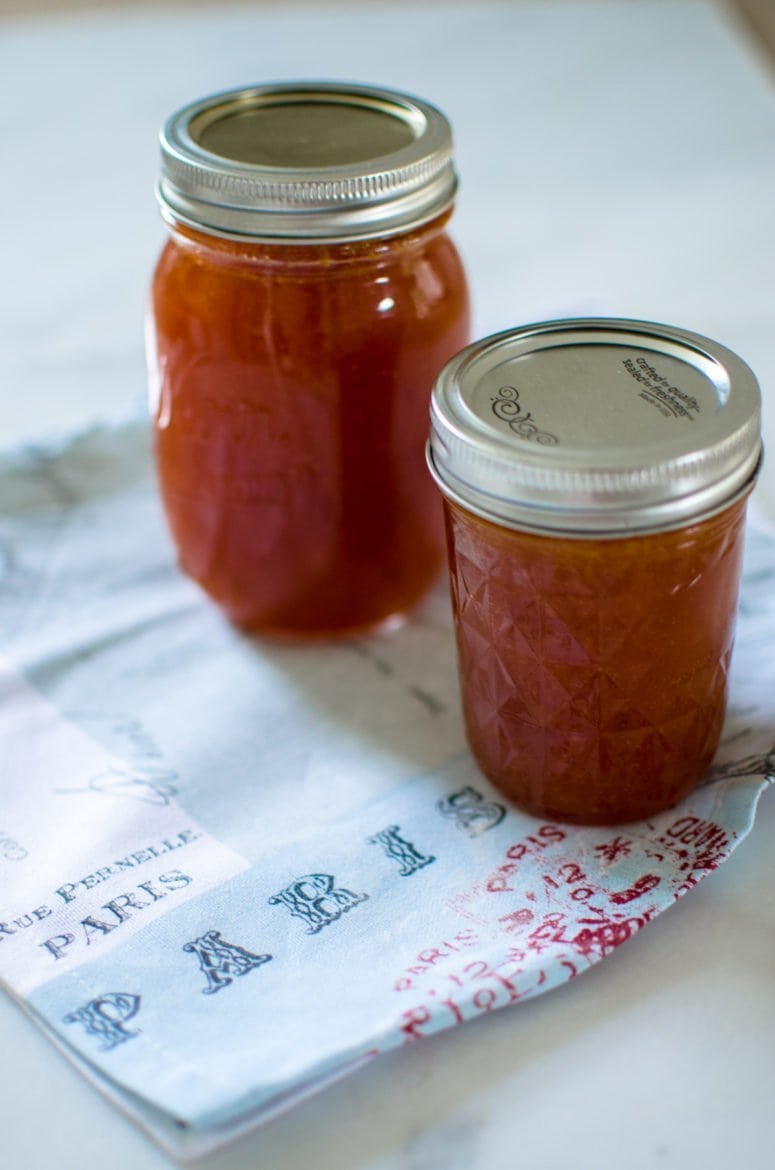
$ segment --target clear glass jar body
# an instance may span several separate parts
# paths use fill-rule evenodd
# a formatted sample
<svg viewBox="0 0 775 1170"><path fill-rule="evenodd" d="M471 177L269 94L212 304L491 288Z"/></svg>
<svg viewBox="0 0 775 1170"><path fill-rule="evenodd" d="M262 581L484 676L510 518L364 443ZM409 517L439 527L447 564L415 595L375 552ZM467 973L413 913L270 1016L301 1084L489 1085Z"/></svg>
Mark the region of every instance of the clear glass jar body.
<svg viewBox="0 0 775 1170"><path fill-rule="evenodd" d="M619 539L591 539L529 534L488 522L445 499L452 589L465 724L471 749L483 772L516 803L537 816L593 824L613 824L649 817L677 803L701 781L717 747L725 712L742 555L745 500L738 500L719 513L680 529Z"/></svg>
<svg viewBox="0 0 775 1170"><path fill-rule="evenodd" d="M163 503L182 567L222 606L233 621L249 630L311 637L369 628L411 608L432 584L444 560L441 508L424 460L428 402L433 379L444 362L469 339L468 293L460 259L444 228L449 213L409 233L363 242L300 245L233 241L174 226L157 266L152 287L150 361L157 467Z"/></svg>

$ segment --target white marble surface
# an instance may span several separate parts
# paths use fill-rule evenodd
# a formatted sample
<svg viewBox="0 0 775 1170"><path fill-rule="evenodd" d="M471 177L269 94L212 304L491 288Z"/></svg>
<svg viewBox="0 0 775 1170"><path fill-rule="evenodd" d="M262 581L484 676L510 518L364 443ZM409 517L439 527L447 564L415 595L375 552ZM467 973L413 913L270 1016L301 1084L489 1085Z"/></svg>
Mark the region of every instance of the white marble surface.
<svg viewBox="0 0 775 1170"><path fill-rule="evenodd" d="M142 317L148 275L163 235L153 202L157 125L172 108L193 96L254 80L306 76L372 81L420 92L448 110L455 124L462 189L455 227L475 290L477 334L540 317L599 312L666 320L708 333L738 350L759 372L765 394L765 436L775 451L775 235L775 91L765 66L719 9L703 2L537 2L517 4L381 4L118 11L0 21L3 161L0 207L3 280L0 285L0 445L36 439L139 409L143 399ZM775 826L775 799L768 797L752 838L698 890L583 979L554 994L387 1057L202 1165L209 1170L297 1170L314 1164L318 1170L555 1170L570 1164L591 1170L771 1168L775 1006L775 859L768 843ZM170 1161L89 1088L7 999L0 999L0 1164L10 1170L159 1170ZM762 499L775 514L775 464L764 476Z"/></svg>

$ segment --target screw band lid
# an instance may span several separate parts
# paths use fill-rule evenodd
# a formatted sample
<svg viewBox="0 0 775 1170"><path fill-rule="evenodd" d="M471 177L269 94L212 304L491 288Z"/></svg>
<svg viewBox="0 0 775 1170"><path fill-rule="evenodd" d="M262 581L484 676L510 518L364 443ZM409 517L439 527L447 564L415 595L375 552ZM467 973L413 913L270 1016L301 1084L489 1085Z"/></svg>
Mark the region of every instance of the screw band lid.
<svg viewBox="0 0 775 1170"><path fill-rule="evenodd" d="M543 322L500 333L472 344L450 361L439 375L432 394L429 466L445 494L478 514L513 527L611 536L679 526L719 509L752 484L761 459L759 387L751 369L730 350L699 334L651 322L600 318Z"/></svg>
<svg viewBox="0 0 775 1170"><path fill-rule="evenodd" d="M295 82L256 86L210 96L183 107L167 120L161 134L161 173L157 193L164 217L209 233L229 237L299 242L366 239L408 231L438 216L452 204L457 185L452 156L452 137L449 122L437 108L419 98L387 89L338 83Z"/></svg>

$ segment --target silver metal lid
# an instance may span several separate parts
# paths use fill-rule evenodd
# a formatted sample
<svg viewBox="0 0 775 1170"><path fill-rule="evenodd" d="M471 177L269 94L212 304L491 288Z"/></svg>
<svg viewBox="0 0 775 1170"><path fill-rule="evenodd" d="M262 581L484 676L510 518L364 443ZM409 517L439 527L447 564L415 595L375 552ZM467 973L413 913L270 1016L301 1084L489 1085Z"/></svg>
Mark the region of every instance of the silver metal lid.
<svg viewBox="0 0 775 1170"><path fill-rule="evenodd" d="M719 509L751 485L761 459L759 387L751 369L730 350L702 336L660 324L620 319L586 319L545 322L494 335L467 347L447 364L436 381L432 396L429 465L444 493L470 510L496 522L523 529L611 535L675 527Z"/></svg>
<svg viewBox="0 0 775 1170"><path fill-rule="evenodd" d="M161 175L157 193L164 217L216 235L296 242L371 238L406 231L437 216L451 205L456 189L450 125L440 110L414 97L385 89L334 83L285 83L260 86L214 95L188 105L168 118L161 135Z"/></svg>

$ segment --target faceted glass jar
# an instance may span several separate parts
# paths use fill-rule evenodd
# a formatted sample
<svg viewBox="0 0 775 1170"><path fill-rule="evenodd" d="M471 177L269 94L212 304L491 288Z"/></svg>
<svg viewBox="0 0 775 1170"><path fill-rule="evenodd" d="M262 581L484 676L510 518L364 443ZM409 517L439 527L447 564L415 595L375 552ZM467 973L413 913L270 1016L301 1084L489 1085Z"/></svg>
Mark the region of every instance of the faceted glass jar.
<svg viewBox="0 0 775 1170"><path fill-rule="evenodd" d="M677 530L619 539L575 539L521 532L486 521L447 500L450 571L465 726L472 751L483 772L522 808L544 818L610 824L646 818L677 803L700 782L717 748L724 717L742 557L745 500L740 500L720 513Z"/></svg>
<svg viewBox="0 0 775 1170"><path fill-rule="evenodd" d="M469 314L466 281L458 254L445 229L448 212L413 230L364 241L289 244L231 240L173 223L153 280L150 345L157 467L163 502L181 565L239 625L253 631L308 636L369 628L411 608L431 586L443 563L444 537L440 503L424 459L429 394L435 373L468 340Z"/></svg>
<svg viewBox="0 0 775 1170"><path fill-rule="evenodd" d="M704 336L656 323L604 318L537 323L477 341L448 363L433 386L428 464L445 498L450 571L464 719L470 746L482 771L523 809L542 817L593 824L613 824L650 817L680 801L701 780L717 748L724 718L740 576L745 506L761 461L759 388L751 371L735 354Z"/></svg>

